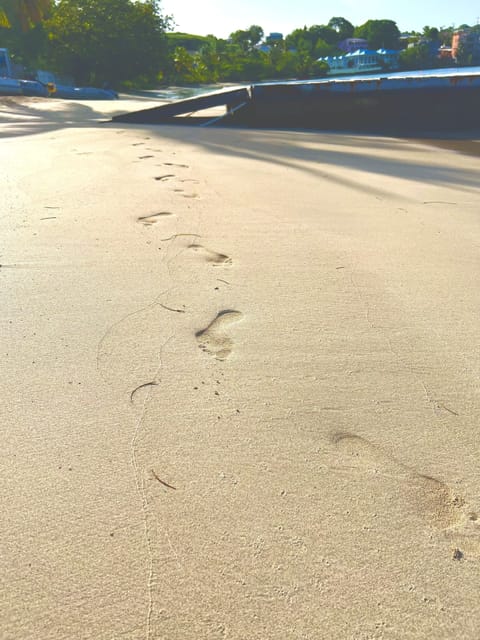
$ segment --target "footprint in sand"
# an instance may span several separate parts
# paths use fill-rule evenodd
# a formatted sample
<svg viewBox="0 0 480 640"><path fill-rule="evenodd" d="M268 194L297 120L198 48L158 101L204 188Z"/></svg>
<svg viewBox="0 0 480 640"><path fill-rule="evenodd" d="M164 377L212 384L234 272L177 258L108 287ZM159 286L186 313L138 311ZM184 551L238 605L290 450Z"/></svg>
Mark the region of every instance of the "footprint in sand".
<svg viewBox="0 0 480 640"><path fill-rule="evenodd" d="M220 360L226 359L232 351L234 343L225 331L230 325L241 320L243 316L241 312L233 310L225 310L220 312L208 326L195 334L200 349Z"/></svg>
<svg viewBox="0 0 480 640"><path fill-rule="evenodd" d="M174 163L170 162L164 162L166 163L162 163L166 166L172 166L182 168L189 168L189 165L183 164Z"/></svg>
<svg viewBox="0 0 480 640"><path fill-rule="evenodd" d="M175 188L174 187L173 192L182 194L182 197L194 199L199 198L199 195L196 193L185 193L185 190L181 188Z"/></svg>
<svg viewBox="0 0 480 640"><path fill-rule="evenodd" d="M158 212L158 213L140 217L138 217L136 221L146 226L150 226L158 222L159 218L164 217L168 217L174 215L170 212Z"/></svg>
<svg viewBox="0 0 480 640"><path fill-rule="evenodd" d="M206 248L199 244L193 243L188 246L188 249L192 250L200 255L204 258L206 262L210 263L214 266L223 266L232 264L232 259L228 256L224 254L216 252Z"/></svg>
<svg viewBox="0 0 480 640"><path fill-rule="evenodd" d="M355 434L341 432L333 435L332 440L335 446L347 456L354 459L357 467L397 479L402 485L404 490L403 494L415 511L425 519L430 525L443 530L457 525L464 520L464 514L462 508L465 501L460 497L455 495L448 485L434 478L421 474L397 460L369 441Z"/></svg>

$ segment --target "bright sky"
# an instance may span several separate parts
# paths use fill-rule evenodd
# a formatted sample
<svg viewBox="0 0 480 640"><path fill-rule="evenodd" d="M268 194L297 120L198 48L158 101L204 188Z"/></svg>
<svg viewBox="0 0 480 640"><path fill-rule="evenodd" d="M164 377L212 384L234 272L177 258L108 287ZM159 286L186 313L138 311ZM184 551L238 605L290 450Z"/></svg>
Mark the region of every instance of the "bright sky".
<svg viewBox="0 0 480 640"><path fill-rule="evenodd" d="M220 38L226 38L234 31L247 28L253 24L261 26L266 34L273 32L280 32L286 35L295 29L316 24L326 24L332 16L344 17L357 27L369 19L390 19L395 21L400 31L416 30L421 31L425 25L438 27L465 24L474 25L480 18L480 3L476 0L337 0L332 3L325 3L315 0L161 0L162 13L173 16L177 24L175 30L197 35L213 35Z"/></svg>

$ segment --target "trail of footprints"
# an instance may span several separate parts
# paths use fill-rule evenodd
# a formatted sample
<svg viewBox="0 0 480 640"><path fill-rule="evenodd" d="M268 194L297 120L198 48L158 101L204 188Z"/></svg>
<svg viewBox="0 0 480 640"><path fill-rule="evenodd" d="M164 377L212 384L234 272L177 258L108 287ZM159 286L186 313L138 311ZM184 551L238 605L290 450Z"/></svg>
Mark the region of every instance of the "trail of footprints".
<svg viewBox="0 0 480 640"><path fill-rule="evenodd" d="M428 525L445 532L448 537L460 544L473 556L480 556L480 533L477 513L467 511L463 498L455 494L449 486L440 480L423 474L399 461L381 448L358 435L348 432L336 432L331 437L331 444L334 448L355 461L357 467L366 471L372 471L396 479L403 490L401 494L408 502L409 508L422 517ZM218 360L223 361L230 355L234 347L234 342L230 334L231 326L244 318L240 310L226 309L217 314L207 326L197 332L195 336L198 346L202 351ZM197 241L186 246L187 250L196 253L205 261L215 267L232 265L232 259L226 255L207 248ZM144 225L153 225L165 216L174 215L169 212L160 212L155 214L139 217L138 222ZM188 168L188 165L164 161L163 166L171 167ZM154 178L160 181L173 179L175 174L167 174ZM456 548L454 558L463 557L463 552ZM173 238L184 234L176 234ZM462 524L462 531L458 530Z"/></svg>
<svg viewBox="0 0 480 640"><path fill-rule="evenodd" d="M452 553L455 560L463 559L465 553L475 558L480 552L480 548L476 513L466 513L464 499L456 495L448 485L434 478L422 474L404 464L361 436L347 432L338 432L331 435L330 446L356 462L356 466L366 471L372 471L395 478L403 490L401 494L415 512L423 517L426 523L444 532L453 544ZM205 327L194 334L199 350L219 361L227 360L234 348L234 340L231 335L233 326L244 318L242 312L232 309L223 309ZM232 265L232 259L225 254L214 251L197 242L192 242L185 247L213 267L225 267ZM148 227L156 224L163 219L175 215L167 211L160 211L156 213L138 217L136 222ZM175 178L174 174L167 173L153 178L161 183ZM132 391L130 398L132 402L136 391L142 387L156 385L156 381L147 381ZM162 163L169 167L187 168L186 164ZM459 531L459 526L464 524L469 521L470 526ZM165 240L171 240L181 235L188 235L180 233ZM140 159L146 159L154 156L144 156ZM161 479L156 476L161 483L165 484Z"/></svg>
<svg viewBox="0 0 480 640"><path fill-rule="evenodd" d="M107 331L98 346L97 359L97 368L117 372L119 367L112 366L112 359L118 354L118 362L130 364L127 374L122 373L122 385L126 377L129 390L129 403L139 409L142 390L148 389L149 393L159 385L158 374L162 365L161 361L163 350L174 335L165 341L164 328L159 320L159 306L171 314L186 313L185 308L163 305L157 300L144 308L126 316ZM136 486L141 498L144 519L146 550L150 559L150 574L148 578L150 601L147 619L147 636L150 637L150 618L156 605L153 584L157 571L157 563L152 544L154 513L150 508L149 494L143 475L146 470L140 452L140 430L145 428L143 424L147 404L143 401L143 412L137 422L131 443L131 455ZM207 355L219 360L225 360L231 353L234 347L234 341L230 335L231 325L242 319L243 314L238 311L227 309L218 313L205 328L191 336L192 352L197 344ZM179 232L159 239L163 242L175 241L182 236L187 238L179 254L182 259L184 252L196 256L211 267L229 267L232 263L231 258L225 254L210 249L197 242L191 242L199 234ZM136 217L136 223L145 227L162 226L162 221L175 215L170 211L161 210ZM152 468L150 472L158 483L169 489L175 489L174 485L168 483ZM175 178L174 174L166 173L155 178L158 182L168 181ZM161 345L155 358L151 359L152 345ZM138 339L145 326L149 327L149 331L144 333L145 340ZM174 316L168 324L173 334L175 325ZM174 163L163 163L169 166L187 167L187 165L174 165ZM154 156L139 156L140 161ZM134 143L136 147L144 143ZM172 553L176 555L172 546Z"/></svg>
<svg viewBox="0 0 480 640"><path fill-rule="evenodd" d="M223 310L203 329L198 331L195 335L199 348L218 360L225 360L233 350L234 340L227 334L230 325L242 319L243 315L240 311L232 310ZM210 249L198 243L191 243L186 248L190 251L197 254L206 262L215 267L232 265L232 259L227 255ZM148 227L156 224L164 218L175 215L168 211L161 211L156 213L138 217L136 222ZM175 178L175 174L169 173L153 177L155 181L165 182ZM164 162L160 166L184 168L190 168L187 164ZM190 178L184 178L179 181L183 183L189 182L198 183L198 181ZM142 160L153 158L153 155L143 155L137 157ZM198 194L184 194L184 197L196 198ZM169 240L173 239L179 236L191 234L174 234ZM138 146L145 143L137 142L131 146ZM183 191L181 188L174 191Z"/></svg>
<svg viewBox="0 0 480 640"><path fill-rule="evenodd" d="M337 450L355 461L357 467L366 471L372 471L396 479L403 490L401 494L412 510L424 519L427 524L444 532L446 536L455 546L452 550L454 559L462 559L464 554L477 558L480 554L480 530L478 526L478 515L467 509L463 498L455 493L446 483L432 477L425 475L406 465L387 453L381 448L358 435L347 432L338 432L331 435L331 442Z"/></svg>

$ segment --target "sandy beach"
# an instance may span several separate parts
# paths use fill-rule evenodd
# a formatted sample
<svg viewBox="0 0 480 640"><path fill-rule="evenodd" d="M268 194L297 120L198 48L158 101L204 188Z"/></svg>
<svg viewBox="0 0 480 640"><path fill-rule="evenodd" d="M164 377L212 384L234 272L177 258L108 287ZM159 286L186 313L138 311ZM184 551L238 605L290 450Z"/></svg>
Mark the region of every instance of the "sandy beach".
<svg viewBox="0 0 480 640"><path fill-rule="evenodd" d="M451 639L478 640L480 624L480 471L479 467L480 159L474 151L480 137L464 141L402 140L387 137L333 133L168 126L124 125L108 122L110 115L151 105L147 100L89 103L0 98L0 165L2 184L0 272L2 357L2 583L0 636L5 640L368 640Z"/></svg>

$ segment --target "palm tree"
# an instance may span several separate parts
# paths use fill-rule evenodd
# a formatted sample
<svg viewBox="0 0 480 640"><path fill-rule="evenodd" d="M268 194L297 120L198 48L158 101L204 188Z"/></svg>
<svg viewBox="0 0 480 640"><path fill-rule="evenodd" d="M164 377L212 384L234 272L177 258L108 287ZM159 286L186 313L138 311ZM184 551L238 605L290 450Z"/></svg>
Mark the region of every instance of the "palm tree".
<svg viewBox="0 0 480 640"><path fill-rule="evenodd" d="M51 0L0 0L0 26L6 27L10 27L13 22L18 22L23 30L27 30L31 25L40 22L48 11L51 5Z"/></svg>

